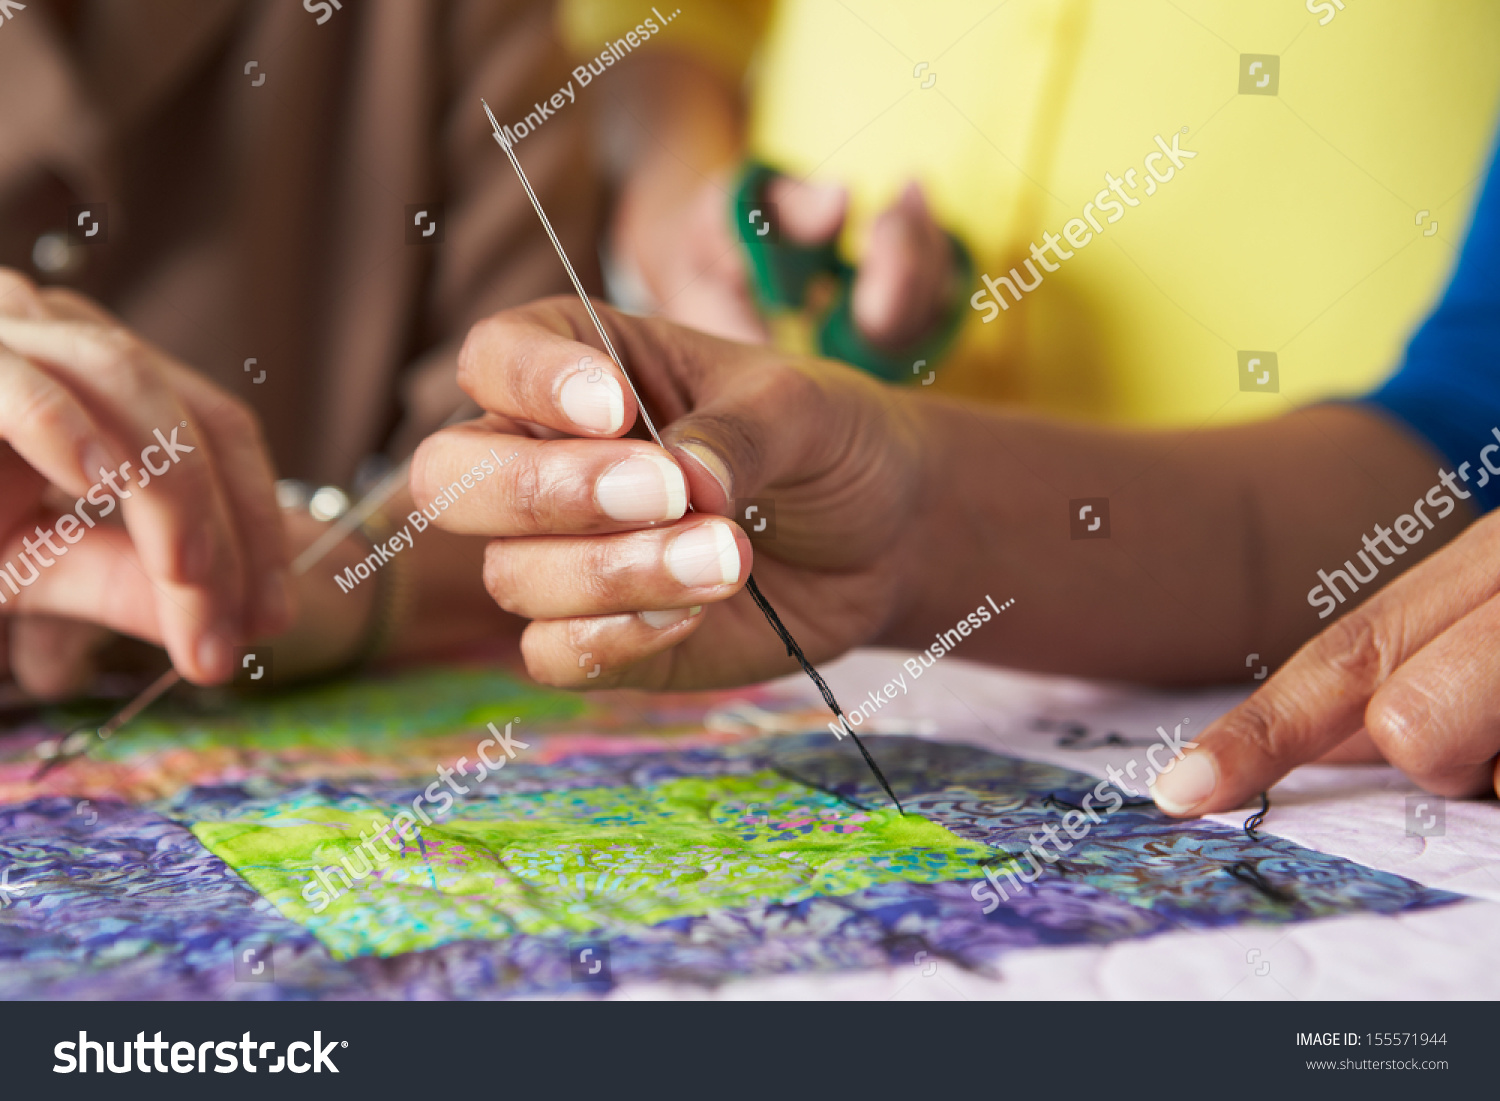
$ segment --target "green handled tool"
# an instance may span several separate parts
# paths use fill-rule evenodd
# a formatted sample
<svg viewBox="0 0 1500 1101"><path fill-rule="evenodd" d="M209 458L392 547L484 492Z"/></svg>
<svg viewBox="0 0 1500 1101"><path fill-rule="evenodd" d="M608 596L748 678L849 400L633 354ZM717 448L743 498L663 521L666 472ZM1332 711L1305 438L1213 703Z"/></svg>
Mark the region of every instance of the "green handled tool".
<svg viewBox="0 0 1500 1101"><path fill-rule="evenodd" d="M747 161L733 198L733 217L751 266L754 293L761 311L770 317L811 308L815 312L816 348L820 354L847 362L889 382L911 381L917 361L936 365L951 346L961 326L974 269L971 254L958 238L948 233L956 268L958 290L933 331L912 345L893 352L874 347L859 333L852 316L852 292L855 269L839 257L834 241L813 247L783 240L767 211L766 189L778 172L761 162ZM831 292L819 288L831 283Z"/></svg>

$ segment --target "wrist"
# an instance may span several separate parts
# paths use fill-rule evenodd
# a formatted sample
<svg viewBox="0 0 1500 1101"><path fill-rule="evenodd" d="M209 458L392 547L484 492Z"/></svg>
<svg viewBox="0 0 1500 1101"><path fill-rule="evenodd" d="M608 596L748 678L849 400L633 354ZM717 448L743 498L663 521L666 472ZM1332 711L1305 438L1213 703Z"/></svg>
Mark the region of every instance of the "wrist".
<svg viewBox="0 0 1500 1101"><path fill-rule="evenodd" d="M916 469L916 490L890 556L896 580L894 608L877 644L907 649L930 642L927 626L932 617L951 603L954 579L972 575L974 565L964 547L972 531L963 494L964 433L975 415L957 416L947 402L918 394L907 394L895 406L901 411Z"/></svg>
<svg viewBox="0 0 1500 1101"><path fill-rule="evenodd" d="M370 552L368 541L356 531L340 541L323 558L295 580L299 617L289 630L267 641L275 654L278 681L291 682L329 675L349 667L362 657L379 607L378 590L369 580L347 589L336 580L351 575ZM314 518L305 507L285 508L282 513L291 546L299 551L311 545L327 531L329 521Z"/></svg>

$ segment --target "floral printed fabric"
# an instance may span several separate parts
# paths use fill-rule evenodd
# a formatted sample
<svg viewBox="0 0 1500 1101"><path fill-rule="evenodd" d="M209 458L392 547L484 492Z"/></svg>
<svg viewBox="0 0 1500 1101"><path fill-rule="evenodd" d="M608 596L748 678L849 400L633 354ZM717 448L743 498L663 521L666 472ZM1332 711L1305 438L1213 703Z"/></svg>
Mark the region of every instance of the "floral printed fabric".
<svg viewBox="0 0 1500 1101"><path fill-rule="evenodd" d="M999 926L1013 926L1013 943L1087 943L1159 931L1256 921L1285 922L1367 910L1391 912L1455 901L1456 897L1267 835L1256 838L1211 823L1170 821L1150 807L1127 807L1108 816L1031 884L986 913L971 889L1025 848L1028 838L1096 785L1094 779L1060 768L1002 757L976 749L902 738L881 738L880 757L908 812L904 819L886 807L860 761L812 734L721 748L575 759L507 773L504 793L472 796L382 861L378 842L359 850L359 834L404 804L408 791L302 789L274 799L184 806L183 813L203 815L193 831L288 916L314 933L337 958L395 954L457 941L516 936L658 941L666 930L699 937L698 923L761 922L826 902L858 924L867 905L909 912L906 926L935 954L964 955L961 945L993 943ZM346 867L348 876L325 871L324 881L338 897L314 913L316 868ZM812 957L838 958L831 943ZM916 915L941 916L932 930Z"/></svg>
<svg viewBox="0 0 1500 1101"><path fill-rule="evenodd" d="M1459 897L1274 837L1206 823L1170 821L1148 807L1116 810L1031 884L987 913L971 892L982 880L970 852L979 846L1002 866L1096 782L1078 772L920 739L881 737L870 744L921 833L906 839L857 755L825 733L710 746L663 738L599 739L586 752L562 751L572 740L527 733L532 749L440 820L462 852L429 827L421 837L444 845L428 859L438 886L394 878L395 857L358 883L370 920L339 914L337 901L317 916L289 883L264 895L252 887L262 874L284 874L277 851L264 845L252 860L229 851L235 829L295 837L296 821L359 823L411 800L414 780L254 781L201 783L149 807L48 796L0 807L0 864L25 891L0 901L0 998L482 998L596 991L634 980L714 985L742 977L824 973L911 963L922 953L983 973L1016 949L1099 943L1249 922L1290 923L1360 912L1393 914L1458 902ZM380 921L419 937L416 915L424 905L469 939L435 939L427 949L379 955ZM608 950L608 982L580 983L573 969L580 943ZM503 855L516 893L507 897L466 870ZM235 970L249 944L272 965L257 977ZM1279 898L1227 870L1246 864ZM581 852L589 865L581 884L566 862ZM213 837L231 864L202 846L191 830ZM351 838L324 841L330 857L346 855ZM795 876L775 865L783 851L798 857ZM600 829L621 831L601 847L588 847ZM330 951L335 935L363 956ZM736 878L737 866L777 871ZM590 815L614 815L614 822L588 826Z"/></svg>
<svg viewBox="0 0 1500 1101"><path fill-rule="evenodd" d="M977 877L993 849L962 839L918 816L857 807L767 771L748 774L674 778L643 787L594 787L492 796L404 838L387 830L388 845L373 835L402 807L355 799L331 801L312 791L287 800L242 805L231 820L197 824L193 832L287 916L305 924L339 957L397 954L459 940L527 933L619 934L676 918L760 903L792 903L819 896L842 896L885 882L937 882Z"/></svg>

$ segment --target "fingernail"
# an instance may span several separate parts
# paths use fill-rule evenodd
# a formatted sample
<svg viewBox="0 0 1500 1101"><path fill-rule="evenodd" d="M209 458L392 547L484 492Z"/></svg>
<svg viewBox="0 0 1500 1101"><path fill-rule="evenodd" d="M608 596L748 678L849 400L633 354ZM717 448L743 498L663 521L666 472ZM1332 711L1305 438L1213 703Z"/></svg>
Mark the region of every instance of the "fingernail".
<svg viewBox="0 0 1500 1101"><path fill-rule="evenodd" d="M682 451L689 456L711 475L718 484L727 501L732 502L731 488L732 484L732 475L727 465L719 455L707 445L698 441L684 441L673 445L673 449Z"/></svg>
<svg viewBox="0 0 1500 1101"><path fill-rule="evenodd" d="M597 481L595 494L598 505L607 516L618 521L657 521L678 519L685 513L687 501L686 485L682 470L665 455L645 453L616 464Z"/></svg>
<svg viewBox="0 0 1500 1101"><path fill-rule="evenodd" d="M100 483L103 475L116 469L116 465L109 451L96 441L91 441L85 446L81 460L85 477L91 485Z"/></svg>
<svg viewBox="0 0 1500 1101"><path fill-rule="evenodd" d="M231 671L232 661L233 643L229 629L222 625L206 632L200 640L197 649L197 658L200 669L206 677L216 680L228 676Z"/></svg>
<svg viewBox="0 0 1500 1101"><path fill-rule="evenodd" d="M261 587L260 600L257 612L261 622L279 625L284 624L291 614L291 601L289 581L287 571L278 569L267 577Z"/></svg>
<svg viewBox="0 0 1500 1101"><path fill-rule="evenodd" d="M1179 760L1171 770L1159 775L1150 789L1150 794L1160 808L1170 814L1187 814L1209 798L1217 787L1217 772L1209 753L1192 753Z"/></svg>
<svg viewBox="0 0 1500 1101"><path fill-rule="evenodd" d="M613 377L607 373L590 371L575 373L564 382L559 393L559 401L564 412L578 427L597 432L615 432L622 426L624 417L623 391Z"/></svg>
<svg viewBox="0 0 1500 1101"><path fill-rule="evenodd" d="M698 615L702 609L700 605L685 609L674 609L658 611L645 611L638 613L641 619L650 627L660 630L669 627Z"/></svg>
<svg viewBox="0 0 1500 1101"><path fill-rule="evenodd" d="M679 583L687 587L714 586L732 584L737 580L740 569L740 557L736 541L729 525L721 522L703 523L679 536L667 547L666 558L668 570Z"/></svg>

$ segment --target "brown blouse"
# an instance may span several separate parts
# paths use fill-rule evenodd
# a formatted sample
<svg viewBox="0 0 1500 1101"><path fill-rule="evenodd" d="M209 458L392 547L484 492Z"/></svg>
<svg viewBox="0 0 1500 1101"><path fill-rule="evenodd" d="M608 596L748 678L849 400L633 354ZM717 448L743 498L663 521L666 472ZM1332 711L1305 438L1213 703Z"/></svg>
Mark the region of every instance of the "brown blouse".
<svg viewBox="0 0 1500 1101"><path fill-rule="evenodd" d="M517 118L567 82L569 64L554 31L552 3L523 0L313 0L29 0L0 23L0 262L43 282L65 283L97 298L150 340L252 403L260 414L281 475L347 482L364 455L406 449L460 403L451 362L469 324L494 310L567 289L565 277L483 115L481 95L503 120ZM592 283L601 192L588 144L590 102L580 95L521 143L517 150L570 254Z"/></svg>

